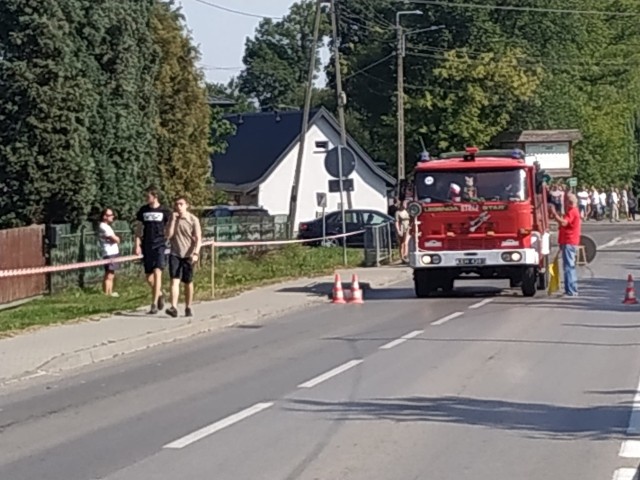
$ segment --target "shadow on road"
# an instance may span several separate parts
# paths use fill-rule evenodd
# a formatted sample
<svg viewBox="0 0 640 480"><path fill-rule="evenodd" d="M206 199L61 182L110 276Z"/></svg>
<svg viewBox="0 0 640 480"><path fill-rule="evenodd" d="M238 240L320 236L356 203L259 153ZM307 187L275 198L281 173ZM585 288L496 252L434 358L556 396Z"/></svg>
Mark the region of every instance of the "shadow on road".
<svg viewBox="0 0 640 480"><path fill-rule="evenodd" d="M592 341L544 339L534 340L503 338L484 338L480 339L474 338L414 338L409 342L428 344L446 343L455 344L494 344L498 345L502 344L533 345L550 346L548 345L575 347L589 347L609 349L612 348L635 348L640 347L640 343L634 342L613 343L610 341ZM368 337L327 337L322 339L329 341L338 341L355 343L360 342L387 342L395 339L390 337L380 337L370 336Z"/></svg>
<svg viewBox="0 0 640 480"><path fill-rule="evenodd" d="M545 292L540 292L536 298L527 303L527 308L553 309L594 311L603 312L627 312L640 313L640 305L624 305L622 302L624 298L627 285L626 279L601 278L585 278L579 280L579 297L566 297L560 294L548 296ZM494 302L498 306L501 302Z"/></svg>
<svg viewBox="0 0 640 480"><path fill-rule="evenodd" d="M292 400L287 408L292 411L317 413L329 415L333 420L350 421L383 420L397 422L424 422L479 426L493 429L525 432L529 438L560 440L588 439L593 440L607 440L624 437L629 417L629 406L621 405L604 405L585 407L565 406L541 403L525 403L502 400L447 396L441 397L411 397L369 400L364 401L331 402L312 400Z"/></svg>
<svg viewBox="0 0 640 480"><path fill-rule="evenodd" d="M637 254L639 249L635 248L624 249L616 248L607 248L605 249L599 249L598 251L598 255L601 255L611 253L633 253Z"/></svg>
<svg viewBox="0 0 640 480"><path fill-rule="evenodd" d="M360 283L360 287L363 292L363 297L365 301L376 301L405 300L410 299L417 300L413 288L403 287L373 288L369 283ZM509 295L518 296L517 292L494 287L472 287L465 286L461 287L456 287L452 293L439 293L429 298L458 298L493 297L501 295ZM328 282L324 282L302 287L286 287L278 290L277 293L300 293L309 296L313 296L331 298L332 294L333 284ZM351 290L351 283L342 282L343 290Z"/></svg>

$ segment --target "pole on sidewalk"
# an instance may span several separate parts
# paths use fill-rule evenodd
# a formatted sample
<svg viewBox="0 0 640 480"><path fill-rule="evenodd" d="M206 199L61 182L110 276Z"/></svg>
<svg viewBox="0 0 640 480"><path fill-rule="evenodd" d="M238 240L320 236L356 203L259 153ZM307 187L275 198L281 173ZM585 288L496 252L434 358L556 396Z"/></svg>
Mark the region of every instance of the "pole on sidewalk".
<svg viewBox="0 0 640 480"><path fill-rule="evenodd" d="M309 68L307 82L305 86L305 96L299 145L294 174L294 180L291 191L289 209L289 238L293 238L296 227L296 218L301 178L302 165L304 158L306 143L313 90L313 85L316 68L317 47L322 15L322 0L317 0L312 44L311 47Z"/></svg>
<svg viewBox="0 0 640 480"><path fill-rule="evenodd" d="M340 122L341 137L338 149L338 154L339 186L342 223L342 233L346 235L346 220L345 215L344 192L342 156L342 149L346 147L346 133L344 111L344 106L346 101L342 86L340 52L338 38L336 4L335 0L330 1L333 48L335 67L335 75L337 102ZM348 266L347 247L348 237L342 237L343 261L344 266Z"/></svg>
<svg viewBox="0 0 640 480"><path fill-rule="evenodd" d="M403 62L404 58L403 37L403 30L400 21L400 11L396 18L397 47L397 51L396 55L397 59L397 180L399 189L402 182L405 178L405 172L404 117L404 67ZM398 197L400 197L400 191L398 190Z"/></svg>
<svg viewBox="0 0 640 480"><path fill-rule="evenodd" d="M214 299L215 297L215 247L213 242L211 245L210 251L211 261L211 298Z"/></svg>

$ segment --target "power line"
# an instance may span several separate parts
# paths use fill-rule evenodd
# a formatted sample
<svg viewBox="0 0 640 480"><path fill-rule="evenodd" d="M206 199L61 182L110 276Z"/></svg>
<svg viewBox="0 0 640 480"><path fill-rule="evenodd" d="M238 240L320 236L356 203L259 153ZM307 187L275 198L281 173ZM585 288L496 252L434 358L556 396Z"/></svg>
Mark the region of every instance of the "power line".
<svg viewBox="0 0 640 480"><path fill-rule="evenodd" d="M524 7L500 5L486 5L470 3L455 3L450 1L438 0L411 0L411 3L447 7L470 8L496 10L521 11L528 12L551 13L570 14L593 15L599 15L625 17L636 17L640 16L640 12L618 12L594 10L561 9L555 8L531 7ZM401 2L406 0L393 0L396 2Z"/></svg>
<svg viewBox="0 0 640 480"><path fill-rule="evenodd" d="M370 69L374 67L395 56L395 52L390 54L364 67L349 75L344 78L345 81L358 75L365 72Z"/></svg>
<svg viewBox="0 0 640 480"><path fill-rule="evenodd" d="M614 62L598 61L597 64L589 64L574 62L543 61L543 60L525 56L519 56L514 59L527 63L530 66L539 66L556 68L569 67L583 68L584 69L591 68L601 70L606 67L612 70L618 68L630 71L636 68L639 64L629 63L628 61L622 62ZM469 63L467 62L477 63L498 62L503 58L499 55L491 52L482 53L476 52L462 52L468 55L485 56L490 56L493 58L480 58L448 57L443 53L439 55L435 53L430 54L419 52L408 51L407 54L414 57L428 58L451 61L459 63Z"/></svg>
<svg viewBox="0 0 640 480"><path fill-rule="evenodd" d="M372 17L377 17L378 21L379 21L384 25L393 29L395 29L395 25L376 10L376 8L365 0L360 0L361 5L365 6L372 20L377 21Z"/></svg>
<svg viewBox="0 0 640 480"><path fill-rule="evenodd" d="M465 93L465 91L460 89L451 89L445 88L435 85L420 85L406 84L405 82L405 88L416 90L429 91L442 91L454 93ZM386 80L376 77L365 72L363 72L363 75L382 84L387 85L390 87L396 87L395 83L390 82ZM373 92L381 95L383 95L378 92Z"/></svg>
<svg viewBox="0 0 640 480"><path fill-rule="evenodd" d="M364 29L373 32L377 33L381 31L394 31L390 27L381 25L372 20L367 19L343 7L340 13L340 18L356 27ZM366 25L370 20L373 24L374 25Z"/></svg>
<svg viewBox="0 0 640 480"><path fill-rule="evenodd" d="M270 16L257 14L238 10L233 9L210 2L206 0L193 0L197 2L225 12L231 13L248 17L261 19L265 19L282 20L283 17Z"/></svg>
<svg viewBox="0 0 640 480"><path fill-rule="evenodd" d="M228 67L216 66L204 65L201 67L205 70L209 70L230 71L236 71L241 70L245 67Z"/></svg>

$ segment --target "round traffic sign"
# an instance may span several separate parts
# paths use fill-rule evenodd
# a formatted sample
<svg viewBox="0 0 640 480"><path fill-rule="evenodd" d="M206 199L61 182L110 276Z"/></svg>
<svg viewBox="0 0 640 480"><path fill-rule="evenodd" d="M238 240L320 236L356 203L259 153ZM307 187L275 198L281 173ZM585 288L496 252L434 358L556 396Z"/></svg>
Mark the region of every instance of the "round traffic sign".
<svg viewBox="0 0 640 480"><path fill-rule="evenodd" d="M342 161L342 174L343 178L347 177L355 171L356 163L356 158L354 153L350 148L343 146L344 147L335 147L328 152L325 157L325 169L330 176L339 180L339 148L342 150L340 150Z"/></svg>
<svg viewBox="0 0 640 480"><path fill-rule="evenodd" d="M584 253L586 258L585 259L587 263L591 263L595 259L597 252L597 247L596 243L592 237L585 235L581 235L580 240L580 246L583 246L585 249Z"/></svg>

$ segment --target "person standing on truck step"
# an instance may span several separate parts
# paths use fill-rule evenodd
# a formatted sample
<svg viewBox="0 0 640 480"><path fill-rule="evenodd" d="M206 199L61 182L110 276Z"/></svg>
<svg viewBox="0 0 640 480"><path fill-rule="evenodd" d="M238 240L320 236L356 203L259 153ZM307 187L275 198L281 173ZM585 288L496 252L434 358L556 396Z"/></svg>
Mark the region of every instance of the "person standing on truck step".
<svg viewBox="0 0 640 480"><path fill-rule="evenodd" d="M169 269L171 280L171 307L167 309L166 313L174 318L178 316L177 303L178 305L180 283L184 283L185 301L185 316L192 317L192 305L194 293L193 279L194 265L197 263L202 242L202 233L199 219L188 211L189 203L183 195L175 199L174 211L168 232L168 237L170 244Z"/></svg>
<svg viewBox="0 0 640 480"><path fill-rule="evenodd" d="M410 216L405 206L404 202L400 201L398 204L398 208L395 214L395 224L399 245L401 259L404 263L408 261L408 248L410 224Z"/></svg>
<svg viewBox="0 0 640 480"><path fill-rule="evenodd" d="M144 271L152 293L152 303L149 313L154 314L164 307L164 298L162 292L162 272L165 266L166 231L171 217L171 212L165 207L160 204L158 190L150 186L145 192L147 204L140 208L136 217L137 223L135 243L135 254L143 256Z"/></svg>
<svg viewBox="0 0 640 480"><path fill-rule="evenodd" d="M581 229L581 221L579 212L577 206L578 203L577 198L573 193L569 193L566 198L567 209L564 217L560 216L553 206L550 206L550 212L552 216L559 224L559 230L558 243L561 249L563 266L565 295L569 297L574 297L578 296L576 261L577 248L580 243Z"/></svg>

